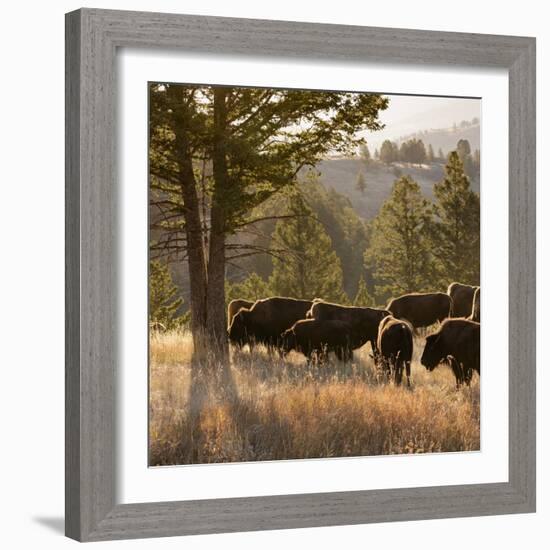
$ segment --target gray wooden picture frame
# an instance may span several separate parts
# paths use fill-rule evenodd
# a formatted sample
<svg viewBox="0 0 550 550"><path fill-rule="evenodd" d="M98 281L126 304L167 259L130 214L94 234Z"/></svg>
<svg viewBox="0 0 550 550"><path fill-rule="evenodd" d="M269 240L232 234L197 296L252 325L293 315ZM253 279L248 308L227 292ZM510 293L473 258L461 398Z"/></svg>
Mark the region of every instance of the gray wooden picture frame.
<svg viewBox="0 0 550 550"><path fill-rule="evenodd" d="M536 495L535 434L535 38L208 17L154 13L83 9L66 15L66 535L84 541L323 526L452 517L534 512ZM501 67L509 72L509 481L500 483L172 502L121 504L115 503L115 382L117 350L115 276L116 255L115 78L115 55L119 47L166 48L209 53L349 61L368 61L479 67Z"/></svg>

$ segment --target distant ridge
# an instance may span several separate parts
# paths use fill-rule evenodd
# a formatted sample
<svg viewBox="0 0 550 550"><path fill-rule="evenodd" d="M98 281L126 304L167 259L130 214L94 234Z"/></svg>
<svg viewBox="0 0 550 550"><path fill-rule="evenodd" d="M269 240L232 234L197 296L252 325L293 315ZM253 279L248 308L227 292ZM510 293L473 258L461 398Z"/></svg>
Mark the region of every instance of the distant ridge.
<svg viewBox="0 0 550 550"><path fill-rule="evenodd" d="M460 126L441 129L433 129L416 132L405 136L402 136L395 140L399 144L411 138L421 139L427 148L431 144L435 153L441 148L445 155L456 148L457 141L464 139L469 141L472 152L476 149L480 149L480 126L478 122L465 127Z"/></svg>
<svg viewBox="0 0 550 550"><path fill-rule="evenodd" d="M324 160L317 165L316 169L319 173L319 180L327 189L332 188L349 199L356 212L365 220L370 220L375 217L384 201L389 197L393 183L399 176L398 170L404 175L409 175L418 182L424 195L428 198L433 198L433 184L442 179L444 174L444 164L437 162L427 165L418 166L399 163L388 166L381 163L371 163L367 168L360 158L334 158ZM366 191L363 195L356 187L357 176L361 170L364 174L366 182ZM472 181L472 189L479 193L479 181Z"/></svg>

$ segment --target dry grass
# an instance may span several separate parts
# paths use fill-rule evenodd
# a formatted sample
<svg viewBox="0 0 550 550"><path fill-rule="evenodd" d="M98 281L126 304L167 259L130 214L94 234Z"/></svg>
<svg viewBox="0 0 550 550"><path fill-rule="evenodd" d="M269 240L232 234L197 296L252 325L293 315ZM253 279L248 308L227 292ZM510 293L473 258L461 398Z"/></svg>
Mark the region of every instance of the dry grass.
<svg viewBox="0 0 550 550"><path fill-rule="evenodd" d="M334 361L322 367L307 366L302 355L292 353L286 360L268 356L265 350L232 352L230 373L220 367L210 371L203 365L192 365L192 345L190 333L151 334L150 401L150 465L159 465L413 453L479 450L480 446L479 399L479 380L476 376L470 388L455 390L453 374L443 365L430 374L417 362L423 341L417 341L415 357L412 367L412 388L398 387L380 380L369 355L370 347L356 351L353 363L346 365Z"/></svg>

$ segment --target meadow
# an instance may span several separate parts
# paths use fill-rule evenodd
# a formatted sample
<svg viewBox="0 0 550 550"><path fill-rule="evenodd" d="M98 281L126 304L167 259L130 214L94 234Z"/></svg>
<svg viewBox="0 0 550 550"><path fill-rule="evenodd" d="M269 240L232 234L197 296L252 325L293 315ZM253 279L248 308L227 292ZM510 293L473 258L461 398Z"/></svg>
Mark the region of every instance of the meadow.
<svg viewBox="0 0 550 550"><path fill-rule="evenodd" d="M230 369L202 365L193 361L193 347L190 333L180 331L150 332L149 462L151 466L205 463L439 452L471 451L480 449L480 398L479 379L476 374L470 387L455 388L454 376L445 365L430 373L419 362L424 339L415 339L415 352L412 365L411 388L386 382L374 366L369 344L354 352L354 361L345 365L333 359L323 366L307 365L304 356L293 352L283 359L259 347L253 351L231 349Z"/></svg>

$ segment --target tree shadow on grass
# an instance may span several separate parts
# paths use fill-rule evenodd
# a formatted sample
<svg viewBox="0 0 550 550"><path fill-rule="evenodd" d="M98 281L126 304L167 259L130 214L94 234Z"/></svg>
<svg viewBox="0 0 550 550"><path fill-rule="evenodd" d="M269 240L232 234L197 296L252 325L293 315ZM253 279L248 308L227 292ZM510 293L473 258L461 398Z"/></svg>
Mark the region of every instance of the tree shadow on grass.
<svg viewBox="0 0 550 550"><path fill-rule="evenodd" d="M287 383L300 385L310 382L336 382L359 381L372 385L378 385L386 382L374 363L370 347L356 350L351 361L343 362L338 360L334 354L330 354L328 360L321 363L314 361L308 363L303 355L297 352L292 352L283 358L276 353L270 354L260 346L251 352L246 349L242 350L233 350L233 358L239 369L263 382L272 383Z"/></svg>
<svg viewBox="0 0 550 550"><path fill-rule="evenodd" d="M189 443L191 450L192 463L217 462L238 462L274 459L269 455L263 436L267 428L253 403L241 395L231 364L230 356L220 359L209 357L201 358L194 356L192 362L188 406L191 435ZM221 440L231 439L232 444L230 453L221 449L212 440L221 434L212 433L210 424L206 430L203 422L207 409L214 405L221 405L227 417L225 426L230 426L231 435L222 434ZM279 418L276 423L279 434L288 434L286 423ZM212 454L213 447L220 455Z"/></svg>

